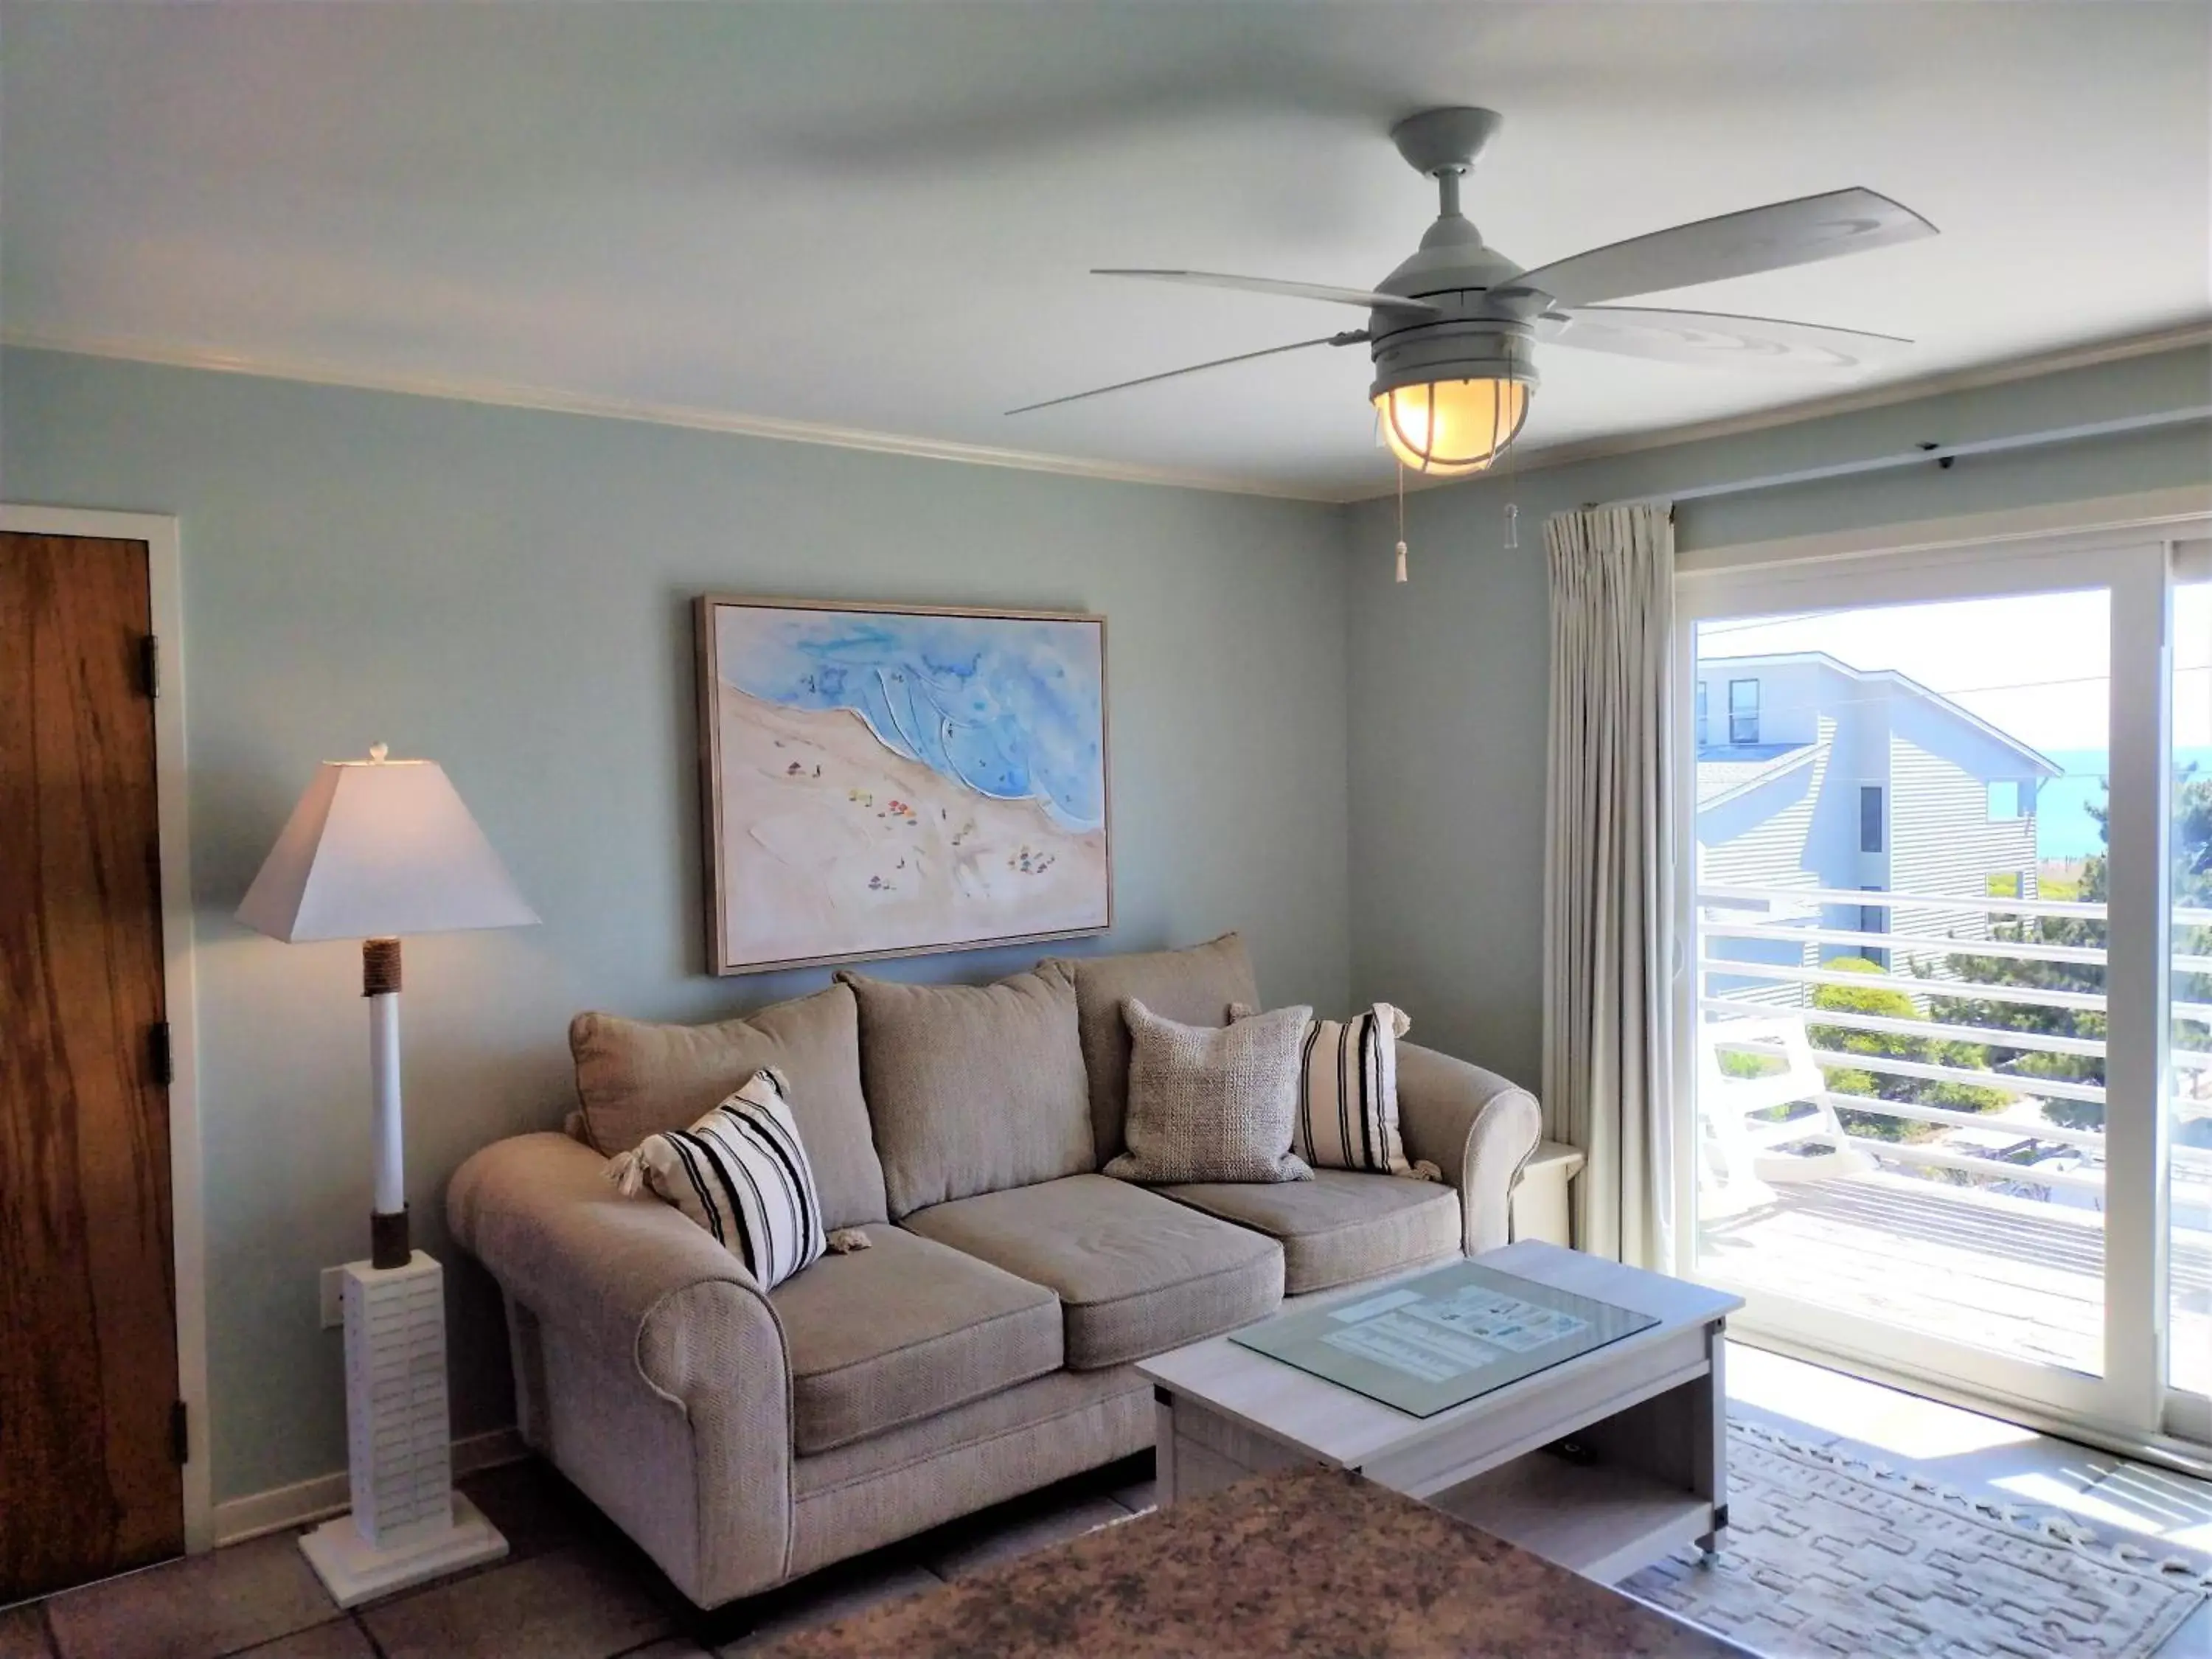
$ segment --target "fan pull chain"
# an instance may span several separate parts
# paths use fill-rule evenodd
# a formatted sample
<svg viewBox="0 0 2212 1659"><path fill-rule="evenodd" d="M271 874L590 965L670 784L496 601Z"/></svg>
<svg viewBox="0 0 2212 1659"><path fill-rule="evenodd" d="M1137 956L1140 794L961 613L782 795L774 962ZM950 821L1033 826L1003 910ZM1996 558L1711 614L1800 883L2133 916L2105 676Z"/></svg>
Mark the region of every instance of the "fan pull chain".
<svg viewBox="0 0 2212 1659"><path fill-rule="evenodd" d="M1517 504L1512 498L1517 491L1517 427L1507 448L1508 472L1508 500L1504 511L1505 520L1504 547L1508 550L1518 550ZM1500 382L1496 394L1498 398L1498 424L1492 428L1495 432L1502 429L1504 382ZM1509 363L1514 354L1513 342L1509 336L1506 347Z"/></svg>
<svg viewBox="0 0 2212 1659"><path fill-rule="evenodd" d="M1395 581L1401 585L1407 581L1407 548L1405 538L1404 497L1405 467L1401 461L1397 466L1397 515L1398 539L1395 545Z"/></svg>

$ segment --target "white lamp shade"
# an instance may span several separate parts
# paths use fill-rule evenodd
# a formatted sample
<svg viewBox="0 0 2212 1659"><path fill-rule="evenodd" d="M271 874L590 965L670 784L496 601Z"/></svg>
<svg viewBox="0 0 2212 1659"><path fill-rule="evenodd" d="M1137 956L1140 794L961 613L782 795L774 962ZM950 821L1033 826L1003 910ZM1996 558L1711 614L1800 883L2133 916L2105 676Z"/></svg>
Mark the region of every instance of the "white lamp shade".
<svg viewBox="0 0 2212 1659"><path fill-rule="evenodd" d="M262 933L291 942L381 937L526 925L539 921L442 770L431 761L325 762L293 812L237 912L239 920Z"/></svg>

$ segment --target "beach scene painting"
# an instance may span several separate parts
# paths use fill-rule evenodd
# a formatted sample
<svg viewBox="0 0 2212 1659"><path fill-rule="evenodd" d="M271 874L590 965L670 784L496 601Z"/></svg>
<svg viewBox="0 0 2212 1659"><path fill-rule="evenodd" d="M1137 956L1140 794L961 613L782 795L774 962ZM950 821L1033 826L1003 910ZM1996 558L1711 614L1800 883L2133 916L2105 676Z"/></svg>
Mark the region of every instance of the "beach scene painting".
<svg viewBox="0 0 2212 1659"><path fill-rule="evenodd" d="M697 601L712 964L726 975L1097 933L1111 926L1111 896L1103 617L1077 614L828 604L708 596Z"/></svg>

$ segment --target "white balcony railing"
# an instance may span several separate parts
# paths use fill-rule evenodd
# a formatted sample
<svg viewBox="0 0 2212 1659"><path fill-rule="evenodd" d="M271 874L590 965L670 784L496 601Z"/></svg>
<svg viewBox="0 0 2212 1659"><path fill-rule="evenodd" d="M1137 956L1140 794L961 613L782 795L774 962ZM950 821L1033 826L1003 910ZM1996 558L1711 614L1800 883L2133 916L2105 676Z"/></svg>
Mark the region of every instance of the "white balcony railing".
<svg viewBox="0 0 2212 1659"><path fill-rule="evenodd" d="M1806 1026L2102 1060L2102 1037L1946 1022L1931 1017L1930 1000L1942 999L2101 1015L2106 1004L2102 990L1994 983L1960 976L1963 960L2040 962L2102 971L2107 954L2100 945L1976 937L1990 916L2106 921L2102 903L1984 896L1718 884L1698 889L1701 1039L1722 1050L1772 1055L1760 1041L1730 1038L1732 1019L1772 1018L1794 986ZM1939 1139L1915 1142L1847 1133L1849 1141L1886 1163L1966 1175L1978 1184L2103 1194L2102 1129L1828 1091L1814 1098L1840 1111L1952 1130L2014 1133L2038 1161L2024 1164ZM2102 1085L1935 1060L1815 1047L1812 1056L1822 1067L2001 1091L2023 1101L2106 1104ZM2172 1048L2168 1109L2185 1118L2212 1116L2212 1028ZM1914 1016L1817 1007L1818 991L1827 987L1896 991L1913 1000ZM2212 1206L2212 1151L2179 1146L2172 1150L2177 1180L2201 1188ZM1741 960L1714 953L1716 941L1790 946L1796 961ZM1882 911L1893 925L1886 929L1824 926L1822 908ZM1820 964L1837 951L1880 959L1882 972L1855 972ZM2174 1000L2171 1018L2212 1026L2212 1004ZM2212 974L2212 957L2179 951L2172 960L2176 975ZM2212 927L2212 909L2174 910L2176 929ZM2079 1168L2052 1167L2045 1159L2083 1153Z"/></svg>

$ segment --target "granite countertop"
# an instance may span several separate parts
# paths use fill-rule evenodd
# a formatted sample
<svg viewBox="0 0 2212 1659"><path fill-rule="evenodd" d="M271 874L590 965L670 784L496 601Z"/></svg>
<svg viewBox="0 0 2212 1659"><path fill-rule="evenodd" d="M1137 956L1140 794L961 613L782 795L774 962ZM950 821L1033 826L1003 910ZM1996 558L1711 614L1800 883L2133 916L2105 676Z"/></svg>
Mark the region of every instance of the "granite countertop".
<svg viewBox="0 0 2212 1659"><path fill-rule="evenodd" d="M1515 1659L1588 1659L1589 1656L1667 1656L1686 1659L1742 1659L1745 1650L1354 1474L1315 1468L1271 1474L1121 1523L925 1594L787 1638L763 1650L781 1659L969 1659L969 1656L1121 1659L1126 1656L1315 1656L1316 1659L1513 1656Z"/></svg>

